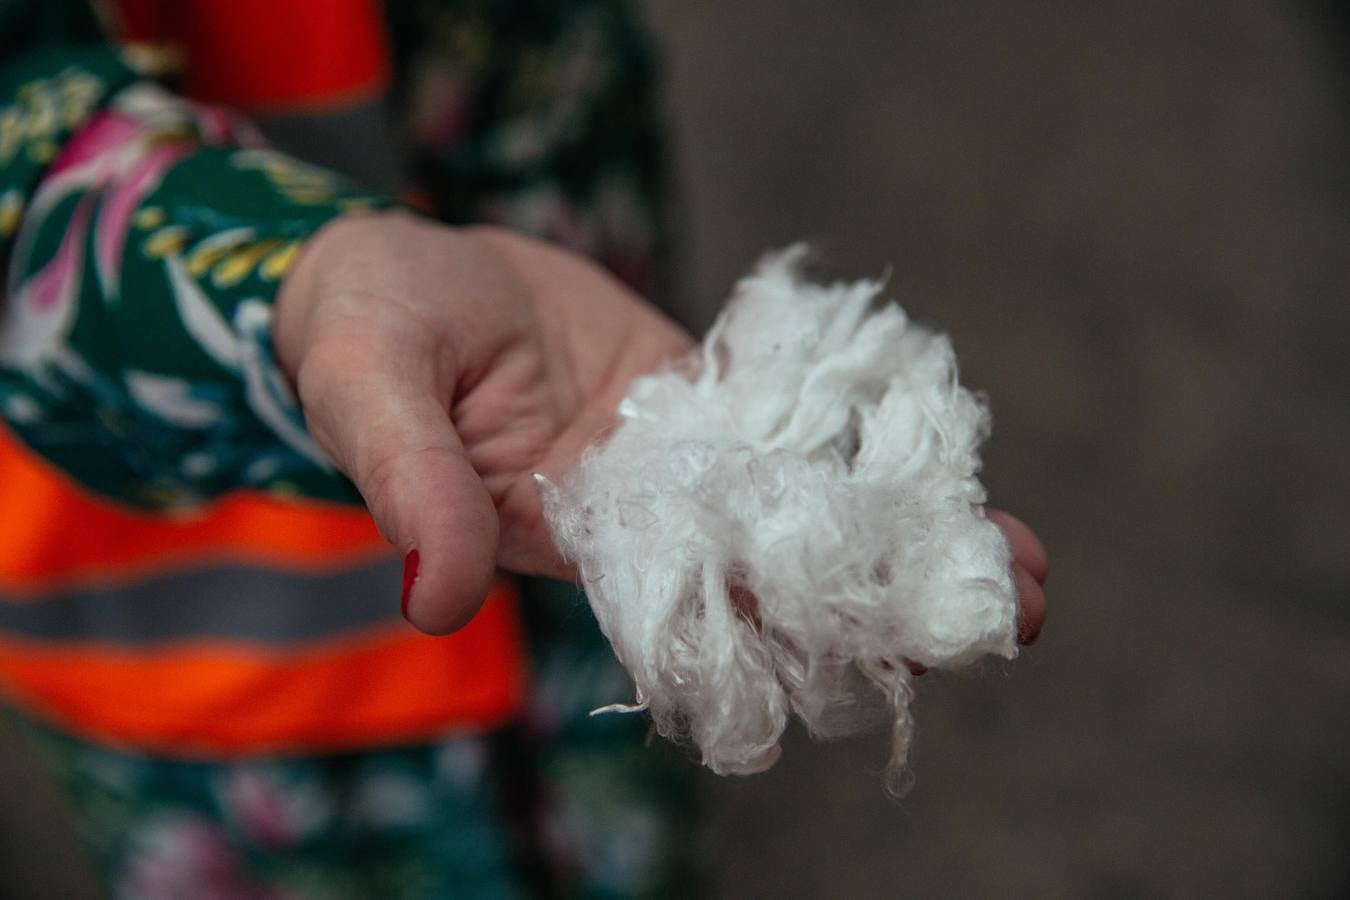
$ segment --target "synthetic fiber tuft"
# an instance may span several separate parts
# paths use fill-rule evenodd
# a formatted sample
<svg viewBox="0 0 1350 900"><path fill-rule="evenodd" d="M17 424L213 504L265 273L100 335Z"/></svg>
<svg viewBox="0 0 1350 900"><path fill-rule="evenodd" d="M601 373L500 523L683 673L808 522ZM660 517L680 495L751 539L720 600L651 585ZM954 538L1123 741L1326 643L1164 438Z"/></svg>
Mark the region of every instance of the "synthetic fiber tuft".
<svg viewBox="0 0 1350 900"><path fill-rule="evenodd" d="M720 773L751 773L773 765L790 713L818 736L840 736L888 722L894 732L891 775L901 772L912 734L910 662L933 668L961 666L989 653L1014 658L1017 604L1006 540L984 514L978 448L990 431L988 408L960 384L950 339L911 322L874 280L818 286L800 278L801 247L768 258L743 281L698 351L665 372L636 379L619 407L620 424L556 485L538 477L547 519L562 553L576 564L601 626L636 683L636 704L606 709L647 709L661 734L699 747L706 765Z"/></svg>

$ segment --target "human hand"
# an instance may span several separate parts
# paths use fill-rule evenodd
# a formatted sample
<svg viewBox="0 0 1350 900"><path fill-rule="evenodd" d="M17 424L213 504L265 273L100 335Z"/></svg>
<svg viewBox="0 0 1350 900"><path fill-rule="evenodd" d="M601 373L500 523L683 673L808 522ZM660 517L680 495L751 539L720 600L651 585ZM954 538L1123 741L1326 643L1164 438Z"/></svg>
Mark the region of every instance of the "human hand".
<svg viewBox="0 0 1350 900"><path fill-rule="evenodd" d="M1019 597L1018 643L1031 646L1038 638L1047 617L1047 603L1044 587L1049 571L1048 555L1041 541L1032 529L1014 516L1001 510L989 509L986 515L1003 531L1012 551L1014 581Z"/></svg>
<svg viewBox="0 0 1350 900"><path fill-rule="evenodd" d="M630 381L693 346L687 334L598 268L562 250L497 229L450 229L400 212L339 219L319 231L283 285L273 337L281 366L295 382L315 441L358 486L384 536L409 557L405 612L412 624L431 633L451 632L468 622L486 595L496 568L570 579L576 575L559 557L547 532L532 476L535 471L556 478L576 462L584 446L614 421L614 411Z"/></svg>
<svg viewBox="0 0 1350 900"><path fill-rule="evenodd" d="M631 380L692 348L691 337L594 265L548 245L498 229L450 229L398 212L339 219L318 232L282 287L274 334L279 363L296 384L313 438L361 491L381 532L408 557L412 583L405 585L405 614L416 627L432 633L449 633L468 622L486 595L496 568L573 580L576 573L560 558L549 536L532 476L536 471L555 479L574 465L584 447L615 422L615 411ZM1029 644L1044 621L1045 552L1031 531L1008 514L990 513L1011 541L1022 608L1020 636Z"/></svg>

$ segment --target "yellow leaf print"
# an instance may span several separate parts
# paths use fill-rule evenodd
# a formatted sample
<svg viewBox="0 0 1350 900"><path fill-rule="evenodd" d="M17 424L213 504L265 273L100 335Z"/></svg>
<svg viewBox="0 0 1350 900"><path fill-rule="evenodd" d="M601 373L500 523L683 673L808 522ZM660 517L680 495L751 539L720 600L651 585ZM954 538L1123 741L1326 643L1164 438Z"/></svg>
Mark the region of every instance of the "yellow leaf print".
<svg viewBox="0 0 1350 900"><path fill-rule="evenodd" d="M43 140L30 145L28 153L30 158L35 162L44 164L52 161L56 156L59 150L58 146L53 142L49 140Z"/></svg>
<svg viewBox="0 0 1350 900"><path fill-rule="evenodd" d="M181 253L190 236L188 229L182 226L173 225L158 230L147 239L142 246L143 252L149 257L155 259L161 258L167 255Z"/></svg>
<svg viewBox="0 0 1350 900"><path fill-rule="evenodd" d="M198 243L187 256L186 267L189 274L195 278L199 278L216 265L228 254L236 250L251 234L251 229L241 229L232 234L228 232L211 236Z"/></svg>
<svg viewBox="0 0 1350 900"><path fill-rule="evenodd" d="M160 227L167 218L165 210L161 207L145 207L135 213L132 221L136 227L143 230L149 230Z"/></svg>
<svg viewBox="0 0 1350 900"><path fill-rule="evenodd" d="M286 274L294 263L299 254L301 244L295 240L288 243L265 259L259 269L260 276L267 280L278 280Z"/></svg>
<svg viewBox="0 0 1350 900"><path fill-rule="evenodd" d="M266 255L276 248L281 242L276 239L269 239L255 243L251 246L231 252L225 259L216 266L212 273L212 281L217 287L226 288L234 286L244 279L262 259Z"/></svg>
<svg viewBox="0 0 1350 900"><path fill-rule="evenodd" d="M13 236L17 231L22 218L24 206L23 195L19 190L13 189L0 196L0 238L6 239Z"/></svg>

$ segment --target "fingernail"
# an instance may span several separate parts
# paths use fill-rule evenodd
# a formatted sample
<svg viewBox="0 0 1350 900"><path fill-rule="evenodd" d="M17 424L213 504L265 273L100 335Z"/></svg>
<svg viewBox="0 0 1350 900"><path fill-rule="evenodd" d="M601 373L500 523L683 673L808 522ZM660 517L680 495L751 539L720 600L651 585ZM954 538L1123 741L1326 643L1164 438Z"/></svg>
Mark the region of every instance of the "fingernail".
<svg viewBox="0 0 1350 900"><path fill-rule="evenodd" d="M405 556L402 585L401 606L402 615L407 619L410 599L413 587L417 578L420 559L420 555L418 549L413 549Z"/></svg>

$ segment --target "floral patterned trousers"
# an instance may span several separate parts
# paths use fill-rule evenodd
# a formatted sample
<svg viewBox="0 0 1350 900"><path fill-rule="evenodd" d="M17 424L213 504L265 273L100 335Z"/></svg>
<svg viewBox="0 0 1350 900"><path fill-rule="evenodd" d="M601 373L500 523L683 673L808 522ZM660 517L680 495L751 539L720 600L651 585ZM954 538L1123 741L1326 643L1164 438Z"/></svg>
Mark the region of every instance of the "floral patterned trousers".
<svg viewBox="0 0 1350 900"><path fill-rule="evenodd" d="M24 728L73 800L80 832L115 897L154 900L260 900L264 898L453 898L682 896L689 890L690 781L695 770L661 742L648 742L644 716L590 716L589 711L632 689L580 596L566 586L540 582L526 588L537 675L528 708L517 724L494 734L450 735L432 744L339 754L223 763L169 760L95 745L27 721Z"/></svg>

